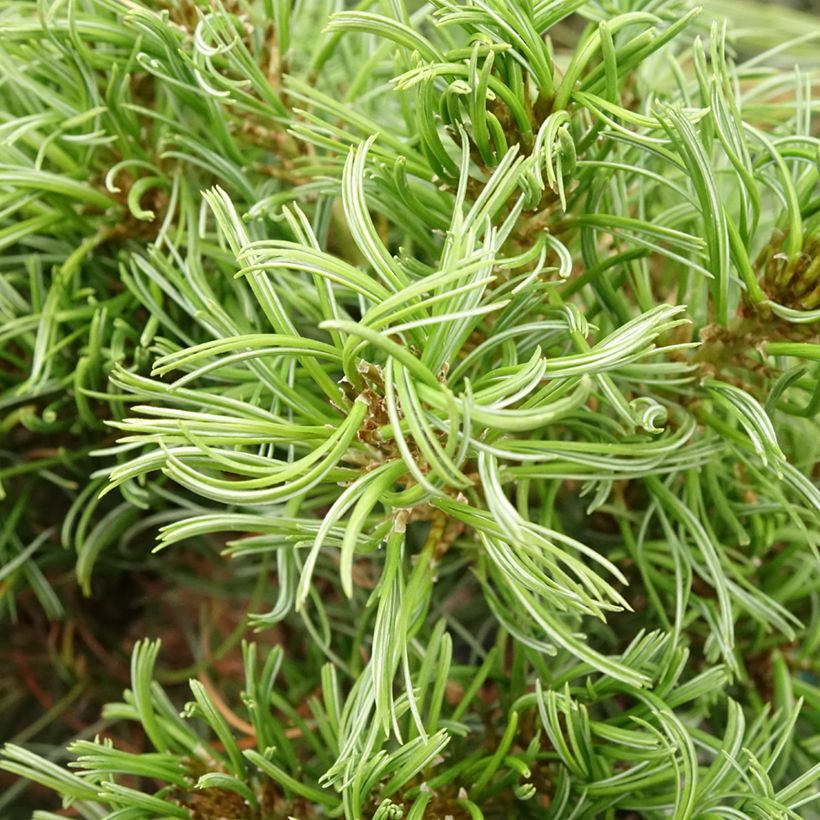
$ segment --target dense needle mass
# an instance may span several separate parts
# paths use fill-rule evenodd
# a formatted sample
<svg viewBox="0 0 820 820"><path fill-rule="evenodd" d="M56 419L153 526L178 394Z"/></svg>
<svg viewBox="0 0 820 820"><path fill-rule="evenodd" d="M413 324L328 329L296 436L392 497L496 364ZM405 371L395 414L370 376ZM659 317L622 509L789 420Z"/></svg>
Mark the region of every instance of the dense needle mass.
<svg viewBox="0 0 820 820"><path fill-rule="evenodd" d="M83 0L0 3L0 482L0 606L10 637L1 679L34 679L23 649L46 644L68 692L57 703L35 685L41 708L22 728L12 707L28 704L25 685L8 688L1 767L45 787L28 793L51 808L50 791L83 820L158 818L454 818L816 818L820 768L820 492L816 486L820 397L820 145L817 128L816 30L770 48L684 0L494 0L362 3L347 9L327 0ZM77 726L66 756L42 733L80 697L87 706L116 696L119 643L135 639L124 697ZM234 617L217 648L191 624L209 606ZM166 598L194 611L174 629L150 616ZM129 621L116 596L142 582L142 621ZM103 663L89 671L73 657L75 632ZM0 811L13 811L24 781L10 780ZM160 646L169 633L183 660Z"/></svg>

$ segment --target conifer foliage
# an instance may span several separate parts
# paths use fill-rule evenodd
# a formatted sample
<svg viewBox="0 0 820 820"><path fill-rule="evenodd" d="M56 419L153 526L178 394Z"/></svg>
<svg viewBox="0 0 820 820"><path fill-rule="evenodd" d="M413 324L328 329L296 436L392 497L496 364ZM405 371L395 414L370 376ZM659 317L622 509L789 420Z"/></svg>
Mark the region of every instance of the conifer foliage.
<svg viewBox="0 0 820 820"><path fill-rule="evenodd" d="M816 486L820 388L820 141L814 117L820 97L808 29L796 42L746 48L729 21L680 0L360 0L1 0L0 7L0 470L0 608L6 631L71 622L77 605L108 612L133 573L148 568L166 589L204 589L246 608L228 642L243 638L242 674L172 686L174 659L150 633L133 646L128 689L63 749L36 740L45 723L7 734L0 767L22 778L0 802L10 813L26 779L40 785L38 820L54 820L59 803L83 820L337 818L387 820L431 818L815 818L820 751L820 494ZM21 700L13 669L4 663L6 709ZM784 69L793 48L810 58L804 69Z"/></svg>

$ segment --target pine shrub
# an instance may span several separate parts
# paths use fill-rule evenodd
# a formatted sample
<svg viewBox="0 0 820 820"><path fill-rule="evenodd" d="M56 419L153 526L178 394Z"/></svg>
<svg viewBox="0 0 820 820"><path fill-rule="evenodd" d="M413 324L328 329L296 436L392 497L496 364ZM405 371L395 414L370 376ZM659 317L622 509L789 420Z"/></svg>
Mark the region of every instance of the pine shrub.
<svg viewBox="0 0 820 820"><path fill-rule="evenodd" d="M746 4L699 9L682 0L363 0L354 6L333 0L5 0L0 1L0 472L0 577L3 815L117 820L421 819L816 818L820 762L820 491L816 488L820 398L820 164L816 19Z"/></svg>

